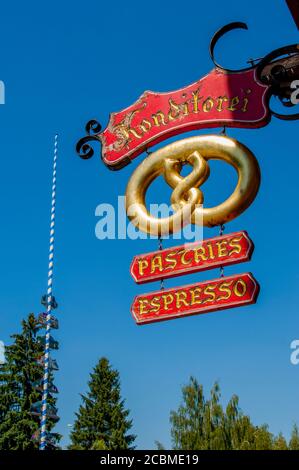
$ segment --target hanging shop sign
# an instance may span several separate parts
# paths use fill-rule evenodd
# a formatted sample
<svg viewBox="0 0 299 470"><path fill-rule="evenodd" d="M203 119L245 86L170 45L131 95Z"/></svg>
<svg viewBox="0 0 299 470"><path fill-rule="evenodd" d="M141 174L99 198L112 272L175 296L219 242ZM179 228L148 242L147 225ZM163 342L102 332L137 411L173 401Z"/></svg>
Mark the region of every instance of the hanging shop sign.
<svg viewBox="0 0 299 470"><path fill-rule="evenodd" d="M210 135L188 138L175 142L152 153L134 171L127 186L126 195L127 214L132 223L143 232L160 237L174 233L187 223L198 223L209 227L218 225L222 227L225 223L241 214L253 201L258 191L260 180L260 171L256 158L249 149L239 142L225 136ZM250 273L197 284L164 290L136 297L131 310L134 319L139 325L222 309L248 305L256 301L259 289L257 283ZM131 266L131 273L135 280L140 283L212 268L249 260L253 250L253 245L245 231L204 240L201 246L196 243L151 253L135 258ZM233 193L218 206L201 208L200 204L204 202L204 194L201 187L210 175L209 159L218 159L232 165L238 173L238 181ZM165 217L155 217L146 206L146 192L153 180L159 175L163 175L165 181L173 190L170 197L174 213ZM192 167L191 173L185 177L180 174L184 163ZM188 208L189 218L185 219L185 208ZM197 217L197 211L201 211L202 217Z"/></svg>
<svg viewBox="0 0 299 470"><path fill-rule="evenodd" d="M111 113L107 127L102 132L102 126L95 120L89 121L86 126L87 135L77 143L77 151L84 160L90 158L94 152L89 142L96 141L102 144L101 156L105 164L111 169L119 169L128 164L134 158L152 146L172 136L195 129L222 127L258 128L267 125L273 116L286 120L299 119L299 114L283 115L270 110L270 96L276 95L286 107L291 107L291 83L299 77L299 54L297 44L282 47L271 52L257 62L253 60L252 65L244 69L234 70L223 67L216 62L214 55L215 45L224 34L236 28L247 29L247 24L240 22L233 22L223 27L213 36L210 46L210 54L216 68L194 83L175 91L162 93L147 91L134 103L121 111Z"/></svg>
<svg viewBox="0 0 299 470"><path fill-rule="evenodd" d="M190 223L212 227L227 223L237 217L248 208L255 198L260 184L260 170L257 160L253 154L247 147L236 140L223 135L201 135L180 140L172 143L152 153L135 169L128 183L126 191L126 208L128 217L139 230L154 236L164 236L180 231L183 226ZM204 203L204 193L201 187L208 180L210 173L209 161L214 159L230 165L234 168L238 176L237 183L234 190L228 198L217 206L207 207ZM146 205L146 194L151 184L158 176L162 176L167 184L172 190L170 200L174 214L164 217L157 217L151 214ZM181 174L182 170L185 165L191 166L192 172L184 178Z"/></svg>
<svg viewBox="0 0 299 470"><path fill-rule="evenodd" d="M159 250L134 257L131 266L131 275L137 284L161 280L161 290L136 296L130 311L138 325L252 304L258 299L259 285L251 273L224 276L223 270L225 266L249 261L253 251L253 244L245 231L223 235L224 225L235 219L251 206L258 192L261 178L258 161L250 149L238 141L225 135L225 129L231 127L254 129L267 125L273 116L286 120L299 119L299 113L283 115L270 110L270 98L275 94L288 109L293 105L291 98L291 83L299 77L299 53L297 44L282 47L271 52L258 61L251 61L251 65L244 69L234 70L224 68L215 61L214 52L218 40L226 33L237 28L247 29L246 23L234 22L223 27L211 38L210 55L215 67L212 71L192 84L175 91L162 93L147 91L134 103L121 111L112 113L105 129L94 119L86 124L86 135L78 141L76 149L81 158L88 159L94 154L93 143L100 143L102 147L101 158L108 168L113 170L122 168L143 152L147 154L141 164L135 168L127 184L125 203L128 218L137 229L159 239ZM204 184L209 178L211 160L218 160L233 167L237 175L237 184L228 198L217 205L210 207L205 203ZM163 249L161 240L179 231L187 224L196 224L208 227L220 226L219 236L196 242ZM162 177L171 190L169 214L163 217L154 215L147 206L146 192L157 177ZM164 279L219 267L221 274L219 278L194 284L164 289ZM150 153L149 148L169 138L188 131L216 127L224 127L220 134L198 135L173 142ZM186 177L182 170L185 164L192 168Z"/></svg>
<svg viewBox="0 0 299 470"><path fill-rule="evenodd" d="M268 87L257 81L255 69L239 73L229 74L220 70L213 70L207 76L188 86L176 91L164 93L145 92L135 103L124 110L111 114L108 125L104 131L99 135L102 145L102 157L105 164L112 167L119 167L124 166L146 149L171 136L195 129L218 127L225 125L231 127L261 127L267 124L270 115L266 106L266 98Z"/></svg>
<svg viewBox="0 0 299 470"><path fill-rule="evenodd" d="M152 281L174 277L186 274L190 274L209 269L245 262L250 260L254 246L246 231L242 231L203 240L202 242L187 243L187 244L136 256L133 259L130 270L132 276L136 283L140 284Z"/></svg>
<svg viewBox="0 0 299 470"><path fill-rule="evenodd" d="M143 324L183 317L196 314L204 313L251 304L255 302L259 291L259 285L251 273L247 273L224 277L213 280L175 288L156 291L149 294L139 295L134 299L131 309L132 314L137 324Z"/></svg>

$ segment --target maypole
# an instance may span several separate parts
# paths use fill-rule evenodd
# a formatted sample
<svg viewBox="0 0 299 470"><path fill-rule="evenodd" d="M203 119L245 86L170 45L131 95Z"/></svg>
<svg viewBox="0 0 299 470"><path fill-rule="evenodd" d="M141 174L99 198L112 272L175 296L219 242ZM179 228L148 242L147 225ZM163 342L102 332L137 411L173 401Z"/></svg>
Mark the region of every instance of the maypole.
<svg viewBox="0 0 299 470"><path fill-rule="evenodd" d="M50 337L51 327L51 313L53 302L52 292L53 280L54 252L55 219L56 191L56 170L57 160L58 136L56 133L54 140L54 148L53 171L52 184L51 207L50 232L49 249L48 278L47 296L46 300L47 304L46 330L45 337L44 362L43 389L41 414L40 433L40 450L45 450L46 446L47 424L47 406L48 394L49 372Z"/></svg>

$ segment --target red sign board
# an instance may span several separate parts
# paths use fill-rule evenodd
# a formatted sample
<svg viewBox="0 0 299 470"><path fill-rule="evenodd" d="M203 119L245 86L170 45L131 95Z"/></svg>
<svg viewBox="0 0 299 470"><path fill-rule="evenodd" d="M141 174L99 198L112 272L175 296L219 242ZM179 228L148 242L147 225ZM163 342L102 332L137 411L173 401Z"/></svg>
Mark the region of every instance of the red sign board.
<svg viewBox="0 0 299 470"><path fill-rule="evenodd" d="M193 84L172 92L158 93L147 91L132 105L122 111L111 114L108 125L104 131L97 136L102 141L102 158L106 165L112 168L119 168L127 164L147 148L177 134L196 129L222 126L235 127L257 128L266 125L269 121L270 117L267 105L267 92L269 87L257 81L255 69L231 73L216 68L207 75Z"/></svg>
<svg viewBox="0 0 299 470"><path fill-rule="evenodd" d="M200 314L255 303L259 292L259 285L251 273L246 273L229 276L185 286L157 291L152 293L136 296L133 302L131 309L132 314L137 324L143 324L183 317L196 314Z"/></svg>
<svg viewBox="0 0 299 470"><path fill-rule="evenodd" d="M193 273L214 268L248 261L251 257L254 248L253 244L246 231L242 231L203 240L201 243L196 242L185 244L181 246L174 247L137 256L134 257L131 265L130 272L136 283L142 284L151 281Z"/></svg>

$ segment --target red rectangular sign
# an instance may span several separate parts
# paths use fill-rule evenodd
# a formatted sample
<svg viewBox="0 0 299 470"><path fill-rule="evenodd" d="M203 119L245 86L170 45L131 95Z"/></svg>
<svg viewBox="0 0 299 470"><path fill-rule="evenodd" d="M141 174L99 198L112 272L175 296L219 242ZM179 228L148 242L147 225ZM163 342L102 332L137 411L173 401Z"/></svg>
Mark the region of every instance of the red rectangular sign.
<svg viewBox="0 0 299 470"><path fill-rule="evenodd" d="M183 317L196 314L200 314L255 303L259 292L259 285L251 273L240 274L216 279L185 286L173 288L136 296L131 307L131 312L137 324L143 324L166 320Z"/></svg>
<svg viewBox="0 0 299 470"><path fill-rule="evenodd" d="M201 242L194 242L175 247L140 255L134 257L130 268L130 272L136 283L140 284L164 278L168 278L210 269L214 268L248 261L251 257L254 248L253 244L246 231L241 231L204 240Z"/></svg>
<svg viewBox="0 0 299 470"><path fill-rule="evenodd" d="M270 87L258 81L255 69L232 73L226 72L220 69L214 69L204 77L192 84L175 91L162 93L147 91L132 105L121 111L110 114L109 122L105 130L96 135L102 144L102 157L104 162L108 167L116 169L120 168L127 164L146 149L172 136L195 129L225 126L233 127L258 128L267 124L270 118L267 102L267 93Z"/></svg>

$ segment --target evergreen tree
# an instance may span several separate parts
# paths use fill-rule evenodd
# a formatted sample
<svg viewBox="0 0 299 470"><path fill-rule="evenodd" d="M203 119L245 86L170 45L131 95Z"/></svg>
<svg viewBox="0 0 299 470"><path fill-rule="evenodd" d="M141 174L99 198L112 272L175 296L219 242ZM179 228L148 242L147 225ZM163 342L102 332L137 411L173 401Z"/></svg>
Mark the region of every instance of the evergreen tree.
<svg viewBox="0 0 299 470"><path fill-rule="evenodd" d="M299 434L298 427L295 423L292 430L292 432L291 437L289 443L289 449L292 450L299 450Z"/></svg>
<svg viewBox="0 0 299 470"><path fill-rule="evenodd" d="M119 372L113 369L106 358L101 358L91 374L88 384L89 390L86 395L81 395L83 402L80 406L76 418L74 429L71 434L71 442L70 449L82 449L86 450L93 449L121 450L128 449L134 449L132 445L135 439L134 435L128 433L132 426L132 420L128 419L129 411L125 409L124 402L121 398Z"/></svg>
<svg viewBox="0 0 299 470"><path fill-rule="evenodd" d="M0 450L26 450L38 448L38 441L32 438L33 434L38 432L40 417L31 415L31 405L36 402L41 400L41 391L38 391L33 384L42 380L43 368L36 362L37 358L43 355L43 347L36 337L37 326L35 318L33 314L29 314L27 320L22 320L22 332L11 336L13 340L13 344L5 347L5 363L0 366ZM50 405L55 405L56 399L50 396L49 401ZM48 419L48 431L53 427L53 422ZM54 437L59 440L60 436L58 434Z"/></svg>
<svg viewBox="0 0 299 470"><path fill-rule="evenodd" d="M108 450L103 439L99 439L101 440L96 440L91 448L91 450Z"/></svg>

